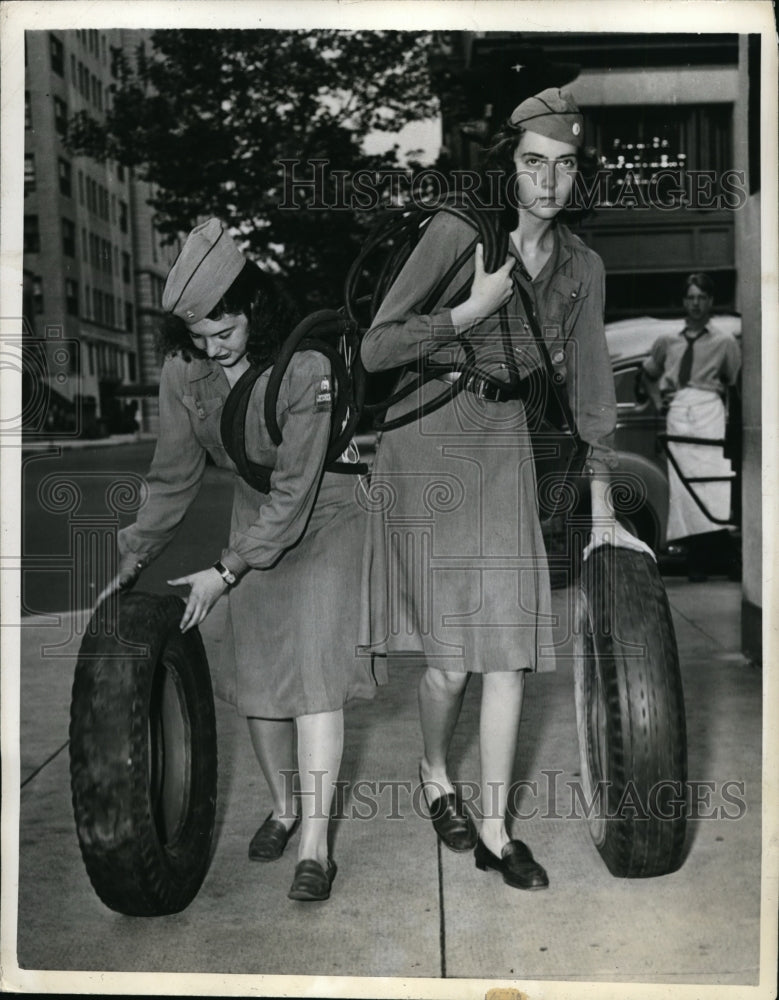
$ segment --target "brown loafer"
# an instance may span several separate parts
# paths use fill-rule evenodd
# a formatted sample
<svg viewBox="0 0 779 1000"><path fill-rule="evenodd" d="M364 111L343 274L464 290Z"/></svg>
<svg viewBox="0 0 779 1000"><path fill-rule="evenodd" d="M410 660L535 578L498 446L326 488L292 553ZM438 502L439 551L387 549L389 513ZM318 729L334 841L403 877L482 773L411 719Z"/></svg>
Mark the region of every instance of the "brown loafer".
<svg viewBox="0 0 779 1000"><path fill-rule="evenodd" d="M438 797L428 808L429 814L438 837L445 846L454 852L461 853L472 850L477 840L477 832L472 817L465 807L459 789L455 788L454 792ZM425 785L420 771L420 782Z"/></svg>
<svg viewBox="0 0 779 1000"><path fill-rule="evenodd" d="M549 881L546 871L539 863L535 861L529 848L521 840L512 840L503 847L500 859L490 851L479 837L474 853L476 867L482 870L491 868L500 872L505 883L513 887L528 890L536 890L548 887Z"/></svg>
<svg viewBox="0 0 779 1000"><path fill-rule="evenodd" d="M327 900L330 895L330 890L338 868L332 858L328 858L326 872L316 860L310 859L304 859L296 865L293 881L287 898L300 901L320 901Z"/></svg>
<svg viewBox="0 0 779 1000"><path fill-rule="evenodd" d="M281 857L287 844L300 822L300 816L296 817L291 828L287 829L281 821L272 819L272 811L256 832L250 843L248 855L250 860L265 862L274 861Z"/></svg>

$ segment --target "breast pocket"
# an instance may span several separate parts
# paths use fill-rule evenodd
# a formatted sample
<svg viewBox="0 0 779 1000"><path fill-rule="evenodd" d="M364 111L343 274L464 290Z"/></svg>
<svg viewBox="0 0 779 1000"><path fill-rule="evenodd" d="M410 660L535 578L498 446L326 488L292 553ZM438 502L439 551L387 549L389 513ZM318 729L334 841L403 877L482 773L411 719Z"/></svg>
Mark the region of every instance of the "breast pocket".
<svg viewBox="0 0 779 1000"><path fill-rule="evenodd" d="M555 279L549 299L549 309L548 314L545 318L545 334L548 339L568 338L577 316L587 295L587 290L581 281L567 276L562 275ZM546 327L555 327L554 331L546 331Z"/></svg>
<svg viewBox="0 0 779 1000"><path fill-rule="evenodd" d="M220 396L202 398L198 396L182 395L182 402L189 412L192 425L198 440L204 445L221 447L220 423L222 410L224 403L224 398Z"/></svg>

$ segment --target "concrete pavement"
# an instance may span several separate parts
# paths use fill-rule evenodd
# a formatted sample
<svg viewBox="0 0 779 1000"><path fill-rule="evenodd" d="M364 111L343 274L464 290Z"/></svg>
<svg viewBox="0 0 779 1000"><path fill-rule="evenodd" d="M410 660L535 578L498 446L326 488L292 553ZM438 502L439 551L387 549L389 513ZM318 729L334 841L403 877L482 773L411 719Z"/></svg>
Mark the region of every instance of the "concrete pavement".
<svg viewBox="0 0 779 1000"><path fill-rule="evenodd" d="M715 783L710 804L720 817L689 822L686 860L679 871L657 879L625 880L612 878L592 844L585 818L565 816L569 782L579 774L571 663L566 646L555 673L529 678L515 776L539 784L540 814L515 828L549 871L551 886L546 892L525 893L506 887L497 873L477 871L471 856L439 851L431 825L411 807L420 747L416 703L417 666L391 662L389 683L372 702L355 702L346 709L347 736L342 778L351 788L358 779L384 780L376 818L360 820L353 796L345 798L342 818L335 823L334 855L340 867L328 904L294 904L287 899L297 839L279 862L255 865L246 860L248 841L271 807L241 719L218 699L219 793L215 851L199 895L183 914L153 919L126 918L106 909L90 887L79 853L70 803L67 739L70 690L77 646L73 618L27 619L21 633L21 779L17 956L22 969L213 974L199 981L204 991L261 995L380 995L482 997L490 986L514 984L534 995L580 996L570 983L599 983L597 995L638 996L638 984L737 986L735 997L749 996L759 980L761 841L761 673L739 654L740 585L720 579L697 585L669 577L667 584L681 657L688 724L690 780ZM472 678L451 755L456 778L474 780L478 774L478 678ZM224 609L218 605L202 629L210 662L215 663ZM393 977L392 983L250 979L255 976ZM562 641L569 616L569 591L553 594ZM187 992L183 979L149 979L154 992ZM114 979L75 980L111 993ZM721 795L724 781L742 806L727 806ZM143 981L123 978L121 991L138 992Z"/></svg>

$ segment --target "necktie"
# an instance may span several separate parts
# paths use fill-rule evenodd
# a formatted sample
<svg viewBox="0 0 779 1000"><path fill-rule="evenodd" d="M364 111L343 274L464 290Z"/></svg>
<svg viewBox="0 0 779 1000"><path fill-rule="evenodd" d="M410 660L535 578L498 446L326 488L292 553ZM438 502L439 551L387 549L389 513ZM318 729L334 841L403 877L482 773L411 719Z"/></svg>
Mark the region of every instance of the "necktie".
<svg viewBox="0 0 779 1000"><path fill-rule="evenodd" d="M691 338L685 336L687 340L687 344L680 364L678 380L678 387L683 388L689 383L691 375L693 358L693 351L695 342L698 338L706 330L702 330L695 336Z"/></svg>

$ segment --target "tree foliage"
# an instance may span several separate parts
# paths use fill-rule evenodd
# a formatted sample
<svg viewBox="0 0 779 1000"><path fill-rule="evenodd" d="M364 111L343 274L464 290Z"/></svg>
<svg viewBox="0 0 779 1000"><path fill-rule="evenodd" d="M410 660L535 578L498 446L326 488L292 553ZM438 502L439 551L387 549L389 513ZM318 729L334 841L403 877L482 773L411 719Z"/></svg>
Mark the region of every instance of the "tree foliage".
<svg viewBox="0 0 779 1000"><path fill-rule="evenodd" d="M332 170L345 171L342 183L348 205L351 179L358 171L381 171L398 167L397 148L373 157L363 152L363 139L373 131L395 132L407 123L435 115L437 107L428 69L431 36L419 33L249 30L165 30L152 32L149 46L141 44L134 52L115 53L118 80L103 122L83 112L71 119L68 138L73 152L120 162L154 185L152 201L160 230L172 240L205 216L216 215L243 234L248 251L258 261L282 271L304 306L337 303L344 276L364 234L367 218L351 209L311 208L311 191L301 195L295 208L285 208L283 160L298 160L297 177L313 177L309 159L326 160ZM334 202L327 188L324 203Z"/></svg>

